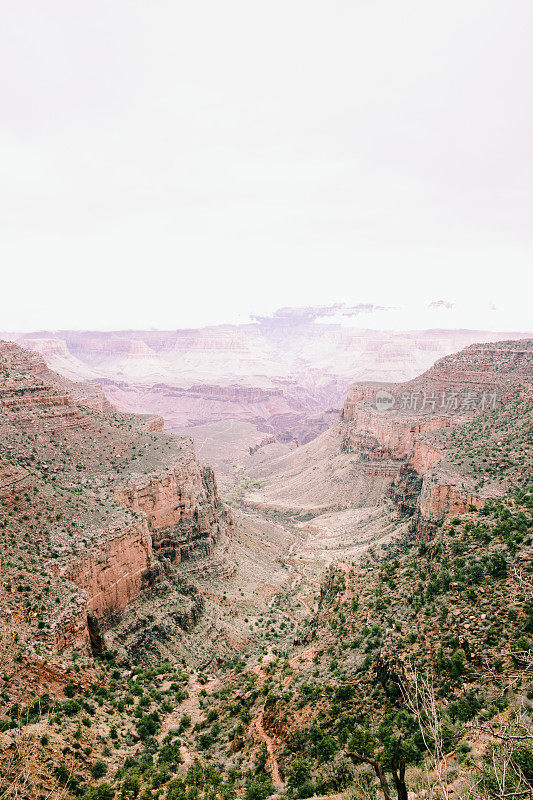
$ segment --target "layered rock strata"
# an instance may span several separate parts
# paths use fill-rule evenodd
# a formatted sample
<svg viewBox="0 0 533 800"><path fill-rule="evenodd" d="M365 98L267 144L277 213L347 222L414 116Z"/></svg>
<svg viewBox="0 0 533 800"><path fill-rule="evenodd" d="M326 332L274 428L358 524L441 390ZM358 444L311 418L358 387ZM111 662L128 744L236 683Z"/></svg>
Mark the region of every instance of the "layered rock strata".
<svg viewBox="0 0 533 800"><path fill-rule="evenodd" d="M233 524L232 513L220 502L213 470L198 464L191 439L166 435L161 418L119 414L109 406L98 389L89 391L49 371L41 356L25 351L11 343L0 343L0 512L5 515L1 526L13 534L7 541L16 542L20 553L30 541L35 563L44 564L55 582L42 586L44 572L35 569L30 576L36 582L35 593L57 594L58 606L51 605L49 625L42 624L38 635L44 642L47 630L55 648L96 649L103 647L102 630L145 590L155 584L165 568L159 560L164 556L173 564L211 554L221 532ZM14 615L17 597L6 612ZM197 600L195 615L201 612L202 603Z"/></svg>
<svg viewBox="0 0 533 800"><path fill-rule="evenodd" d="M473 345L455 355L443 358L419 378L404 384L356 384L349 391L341 416L340 430L342 451L359 455L362 468L372 475L387 475L390 479L389 493L402 512L412 516L414 526L421 532L429 535L445 520L484 505L489 493L480 491L456 468L447 463L445 469L441 463L446 455L447 440L439 441L437 433L466 424L480 414L492 411L531 388L533 373L533 341L525 340ZM398 400L405 397L404 406L416 404L412 398L433 397L433 407L419 411L402 408ZM379 411L376 405L376 397L380 390L395 398L395 405L390 411ZM475 403L475 398L494 397L493 404L483 409ZM461 397L468 397L469 403L461 402ZM440 413L439 404L446 409Z"/></svg>

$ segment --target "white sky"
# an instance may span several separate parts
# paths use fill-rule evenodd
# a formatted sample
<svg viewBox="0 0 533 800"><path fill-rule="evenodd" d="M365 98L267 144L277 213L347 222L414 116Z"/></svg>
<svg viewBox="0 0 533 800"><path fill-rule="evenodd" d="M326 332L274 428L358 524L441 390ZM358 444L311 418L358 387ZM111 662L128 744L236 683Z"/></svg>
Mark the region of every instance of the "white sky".
<svg viewBox="0 0 533 800"><path fill-rule="evenodd" d="M157 327L172 328L246 319L249 313L266 313L280 306L367 302L405 308L390 323L399 327L432 324L426 304L439 299L457 303L448 316L440 309L437 317L462 326L531 331L533 175L533 7L531 0L268 0L143 0L3 0L0 44L0 329Z"/></svg>

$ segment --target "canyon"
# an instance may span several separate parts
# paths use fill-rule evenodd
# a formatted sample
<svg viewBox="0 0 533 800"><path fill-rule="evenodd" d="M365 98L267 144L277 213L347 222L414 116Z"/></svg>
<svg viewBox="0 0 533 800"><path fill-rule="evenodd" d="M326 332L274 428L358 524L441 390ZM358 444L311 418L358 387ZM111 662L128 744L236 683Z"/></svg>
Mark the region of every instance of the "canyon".
<svg viewBox="0 0 533 800"><path fill-rule="evenodd" d="M51 369L71 380L101 384L108 399L121 411L154 414L164 418L167 429L182 432L184 428L229 420L250 423L260 432L275 435L278 440L304 444L329 427L332 410L340 410L352 381L405 381L419 375L440 357L457 351L474 342L493 341L504 338L521 338L523 334L500 334L487 331L450 330L404 331L373 330L355 326L349 317L342 324L328 319L327 308L320 317L311 309L283 309L269 317L257 318L248 323L171 331L47 331L19 334L3 334L4 338L15 340L24 348L41 353Z"/></svg>
<svg viewBox="0 0 533 800"><path fill-rule="evenodd" d="M531 339L472 345L453 355L442 358L423 374L406 383L356 383L350 388L338 421L311 442L293 451L278 443L267 445L243 460L245 471L256 484L244 492L243 502L251 507L286 514L310 534L310 546L320 549L320 537L334 535L336 556L340 547L346 559L357 544L366 521L371 524L377 509L388 509L390 521L399 523L396 512L408 517L417 532L428 536L446 521L473 508L481 508L489 498L502 497L510 483L503 478L487 480L476 476L471 464L457 462L456 451L478 425L486 426L487 448L515 448L517 460L530 450L520 443L529 438L530 416L525 408L521 417L517 414L513 429L506 416L520 402L529 408L533 371L533 351ZM376 399L383 390L396 399L395 405L386 411L379 408ZM412 397L426 398L426 407L413 408ZM480 404L490 394L494 399L493 407L483 410ZM374 541L378 544L382 541L377 531ZM479 406L471 405L475 397Z"/></svg>
<svg viewBox="0 0 533 800"><path fill-rule="evenodd" d="M250 420L226 418L167 432L163 416L117 410L96 378L78 383L52 370L40 353L10 341L0 342L0 656L3 665L0 704L0 763L19 735L12 716L24 701L28 728L45 724L53 739L40 738L54 777L67 759L76 781L91 781L96 755L120 782L132 765L137 777L152 774L138 769L139 758L158 753L156 780L169 781L164 761L172 755L172 769L186 781L195 764L239 765L280 791L290 784L294 762L293 731L314 724L302 742L317 736L330 701L333 732L339 715L338 697L348 704L352 684L361 685L356 701L373 716L378 691L402 668L405 642L423 656L426 639L441 627L436 619L405 623L405 616L421 610L414 578L422 557L438 571L440 542L450 537L448 562L468 546L476 570L487 570L484 587L468 588L468 603L476 590L486 609L485 584L504 573L510 585L496 591L514 599L518 629L525 615L523 587L531 556L528 537L516 531L508 553L517 554L515 571L504 571L499 540L505 502L522 531L527 517L515 508L532 473L533 339L477 343L436 361L429 369L404 382L358 381L347 390L341 409L314 414L320 423L306 442L261 428ZM480 663L481 628L468 605L454 596L440 610L467 656ZM420 573L430 596L423 614L434 614L434 592L457 592L465 559L457 558L455 580ZM314 773L326 794L335 794L352 772L324 773L320 755ZM30 758L34 785L44 787L41 761ZM473 556L481 541L490 548L483 562ZM498 515L491 535L483 522L493 513ZM45 711L52 704L47 723L29 721ZM87 712L82 725L68 715ZM340 734L335 747L346 747L347 738ZM398 587L406 594L395 607ZM80 738L85 749L69 745ZM460 541L455 526L465 526Z"/></svg>
<svg viewBox="0 0 533 800"><path fill-rule="evenodd" d="M58 608L44 609L32 618L43 623L38 637L43 647L103 649L106 639L123 653L149 645L153 654L176 651L206 661L254 638L254 631L275 595L282 591L284 601L304 610L314 603L314 589L325 570L340 558L350 561L378 551L409 528L429 537L444 522L503 494L506 481L478 481L453 462L453 431L464 431L484 414L471 403L449 403L448 397L498 395L498 409L522 395L531 382L532 340L513 340L501 343L478 343L441 359L422 374L405 383L357 382L350 387L340 413L331 412L326 430L300 446L259 431L250 421L224 420L190 428L197 441L165 432L163 418L117 411L96 381L77 383L51 370L41 355L9 341L1 344L0 498L16 540L29 539L23 522L33 518L31 544L47 568L31 578L39 588L51 582L61 599ZM391 409L383 410L375 401L381 391L394 398ZM282 565L274 583L266 577L276 561ZM220 478L228 504L219 495L215 473ZM425 398L427 407L414 407L412 397ZM8 571L18 572L15 560Z"/></svg>

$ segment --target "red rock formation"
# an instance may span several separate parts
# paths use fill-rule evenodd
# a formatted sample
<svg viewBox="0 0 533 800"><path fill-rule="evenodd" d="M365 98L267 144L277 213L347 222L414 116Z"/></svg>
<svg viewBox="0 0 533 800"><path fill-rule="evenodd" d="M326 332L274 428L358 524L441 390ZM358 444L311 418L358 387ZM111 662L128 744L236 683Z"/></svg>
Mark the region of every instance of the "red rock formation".
<svg viewBox="0 0 533 800"><path fill-rule="evenodd" d="M233 513L220 501L213 472L210 467L201 467L195 457L192 440L186 440L189 444L188 451L181 464L161 475L131 476L126 486L118 488L115 492L115 501L147 516L148 527L152 535L154 549L163 551L177 562L190 558L198 548L203 553L210 552L219 535L221 524L233 525Z"/></svg>
<svg viewBox="0 0 533 800"><path fill-rule="evenodd" d="M124 530L117 531L115 536L108 538L100 547L81 559L71 559L67 566L58 569L58 574L76 583L85 593L87 611L92 611L98 619L104 619L123 610L129 602L136 598L149 581L152 564L152 542L146 521L143 519Z"/></svg>
<svg viewBox="0 0 533 800"><path fill-rule="evenodd" d="M138 476L131 476L126 486L116 490L114 495L117 502L139 512L146 514L150 531L157 531L178 525L183 519L192 519L205 491L202 481L201 469L197 461L178 467L162 475Z"/></svg>
<svg viewBox="0 0 533 800"><path fill-rule="evenodd" d="M433 443L427 440L427 434L464 422L477 413L482 413L480 409L452 408L445 414L422 412L414 413L398 408L398 403L389 411L379 411L374 404L377 390L382 388L396 397L425 392L440 398L443 394L472 392L476 397L489 390L497 393L500 402L518 387L530 383L533 372L533 349L530 341L511 341L502 343L472 345L459 353L442 359L423 375L405 384L355 385L350 390L342 412L340 427L343 451L360 454L366 474L391 476L390 494L404 512L414 515L415 523L421 531L432 532L437 522L464 513L470 506L481 507L485 500L464 486L460 475L441 475L436 468L444 453Z"/></svg>
<svg viewBox="0 0 533 800"><path fill-rule="evenodd" d="M409 454L408 464L414 471L420 475L425 473L441 460L443 454L434 446L424 441L414 440L412 451Z"/></svg>
<svg viewBox="0 0 533 800"><path fill-rule="evenodd" d="M416 438L419 434L437 430L450 425L449 418L442 416L415 417L397 414L391 415L381 412L352 398L360 393L355 392L349 395L342 413L343 427L342 449L346 452L370 452L375 449L375 458L405 459L410 453L414 446Z"/></svg>
<svg viewBox="0 0 533 800"><path fill-rule="evenodd" d="M429 524L466 513L471 505L480 509L485 504L485 500L478 495L458 488L457 486L444 483L435 483L424 479L419 500L419 513L422 524Z"/></svg>
<svg viewBox="0 0 533 800"><path fill-rule="evenodd" d="M24 351L12 343L0 343L0 449L11 457L0 459L0 510L6 523L23 542L30 526L36 554L44 556L49 573L73 582L80 591L65 591L65 581L55 581L54 589L60 602L49 618L50 634L56 648L93 649L102 645L99 623L108 624L161 573L162 568L154 556L153 549L170 556L174 562L211 552L223 525L232 526L233 516L220 500L212 470L197 463L192 440L164 435L161 417L110 416L104 395L91 384L90 391L50 372L40 355Z"/></svg>

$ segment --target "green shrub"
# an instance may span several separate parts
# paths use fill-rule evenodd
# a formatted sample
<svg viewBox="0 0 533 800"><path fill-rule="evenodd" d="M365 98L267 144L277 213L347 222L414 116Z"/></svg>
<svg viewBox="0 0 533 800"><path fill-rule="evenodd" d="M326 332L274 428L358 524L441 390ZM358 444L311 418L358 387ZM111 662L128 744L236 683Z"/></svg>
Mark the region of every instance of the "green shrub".
<svg viewBox="0 0 533 800"><path fill-rule="evenodd" d="M91 773L94 778L97 779L104 776L107 772L107 765L102 759L98 759L91 767Z"/></svg>

